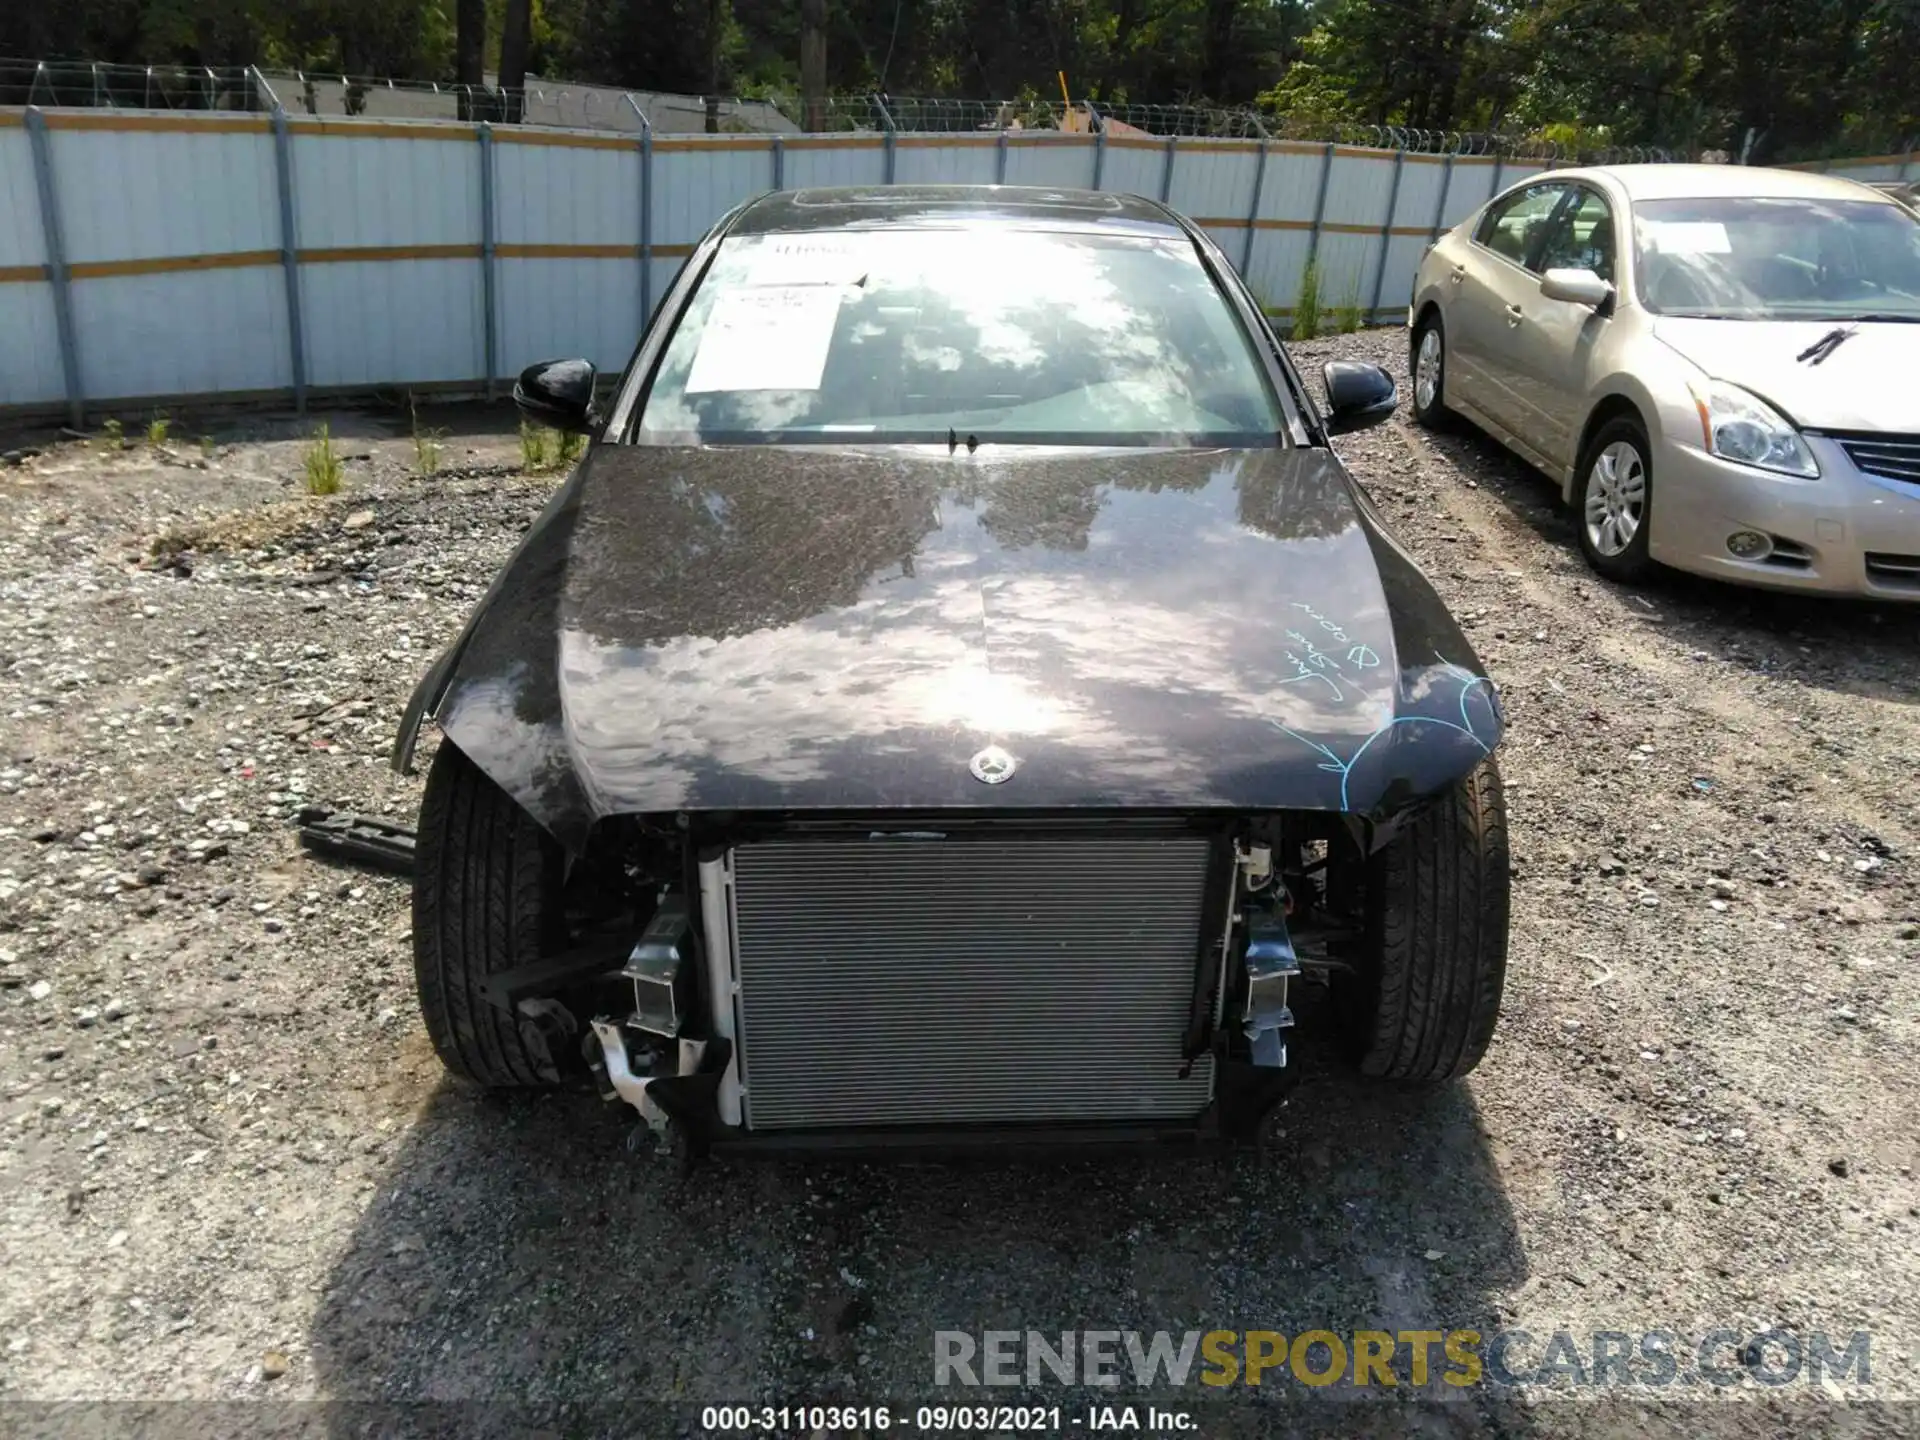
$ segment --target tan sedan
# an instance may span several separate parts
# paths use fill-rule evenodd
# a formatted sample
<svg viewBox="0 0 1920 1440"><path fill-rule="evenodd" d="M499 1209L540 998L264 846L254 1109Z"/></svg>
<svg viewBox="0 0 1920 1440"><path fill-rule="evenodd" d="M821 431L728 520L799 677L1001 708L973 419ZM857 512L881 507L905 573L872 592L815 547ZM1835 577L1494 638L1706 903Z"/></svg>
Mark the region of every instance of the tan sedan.
<svg viewBox="0 0 1920 1440"><path fill-rule="evenodd" d="M1866 185L1804 173L1725 166L1637 165L1540 174L1499 195L1430 248L1418 270L1409 315L1415 418L1431 427L1458 412L1560 482L1587 558L1605 576L1633 581L1660 563L1741 583L1920 600L1920 217Z"/></svg>

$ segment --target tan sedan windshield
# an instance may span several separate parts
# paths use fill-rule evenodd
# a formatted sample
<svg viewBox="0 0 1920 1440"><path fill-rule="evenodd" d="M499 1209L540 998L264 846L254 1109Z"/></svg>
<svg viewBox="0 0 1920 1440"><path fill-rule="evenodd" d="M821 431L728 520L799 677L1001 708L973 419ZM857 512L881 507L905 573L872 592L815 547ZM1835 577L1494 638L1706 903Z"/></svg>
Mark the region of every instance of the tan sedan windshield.
<svg viewBox="0 0 1920 1440"><path fill-rule="evenodd" d="M1823 320L1920 319L1920 220L1896 205L1868 201L1792 198L1723 197L1640 202L1634 208L1640 302L1655 313L1709 318Z"/></svg>

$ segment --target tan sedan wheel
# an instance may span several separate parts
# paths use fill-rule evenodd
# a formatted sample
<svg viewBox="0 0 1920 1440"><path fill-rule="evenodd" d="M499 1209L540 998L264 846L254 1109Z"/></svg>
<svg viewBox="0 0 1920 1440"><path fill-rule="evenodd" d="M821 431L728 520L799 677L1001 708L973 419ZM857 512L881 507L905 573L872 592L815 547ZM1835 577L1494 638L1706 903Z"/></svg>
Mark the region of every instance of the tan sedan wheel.
<svg viewBox="0 0 1920 1440"><path fill-rule="evenodd" d="M1629 583L1645 578L1654 567L1648 549L1653 497L1650 446L1644 427L1636 417L1620 416L1608 421L1591 439L1581 459L1574 497L1574 516L1581 549L1594 569L1610 579Z"/></svg>
<svg viewBox="0 0 1920 1440"><path fill-rule="evenodd" d="M1444 324L1435 313L1424 321L1415 336L1412 348L1412 365L1414 385L1413 417L1420 426L1432 429L1442 428L1452 416L1445 402L1445 375L1446 357Z"/></svg>

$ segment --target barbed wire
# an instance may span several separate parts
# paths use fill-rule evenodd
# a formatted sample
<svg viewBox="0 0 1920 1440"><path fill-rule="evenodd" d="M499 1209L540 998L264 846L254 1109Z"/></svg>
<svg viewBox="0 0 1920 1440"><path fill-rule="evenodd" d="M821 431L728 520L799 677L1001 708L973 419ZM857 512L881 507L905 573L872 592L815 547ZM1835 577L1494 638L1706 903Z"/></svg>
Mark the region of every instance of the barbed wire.
<svg viewBox="0 0 1920 1440"><path fill-rule="evenodd" d="M935 134L1041 130L1167 138L1289 140L1426 154L1502 156L1515 161L1555 164L1633 163L1690 157L1658 146L1576 146L1528 136L1357 123L1200 103L1068 103L1030 95L1008 100L899 96L877 93L830 95L810 103L791 93L711 98L533 79L517 90L246 67L137 66L75 61L36 61L0 58L0 104L78 107L268 111L277 104L314 114L500 120L569 128L696 133L711 128L732 133L797 133L803 130Z"/></svg>

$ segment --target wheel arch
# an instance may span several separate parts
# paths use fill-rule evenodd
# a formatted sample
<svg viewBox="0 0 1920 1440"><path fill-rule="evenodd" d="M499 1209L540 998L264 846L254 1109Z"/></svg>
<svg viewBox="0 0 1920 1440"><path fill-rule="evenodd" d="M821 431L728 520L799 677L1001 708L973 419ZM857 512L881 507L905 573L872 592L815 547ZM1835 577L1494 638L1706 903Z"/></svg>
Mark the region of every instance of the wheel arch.
<svg viewBox="0 0 1920 1440"><path fill-rule="evenodd" d="M1568 458L1561 485L1562 503L1572 504L1581 460L1595 434L1610 421L1623 416L1636 420L1646 432L1651 442L1654 431L1648 416L1655 412L1646 399L1622 387L1602 394L1595 402L1590 411Z"/></svg>

